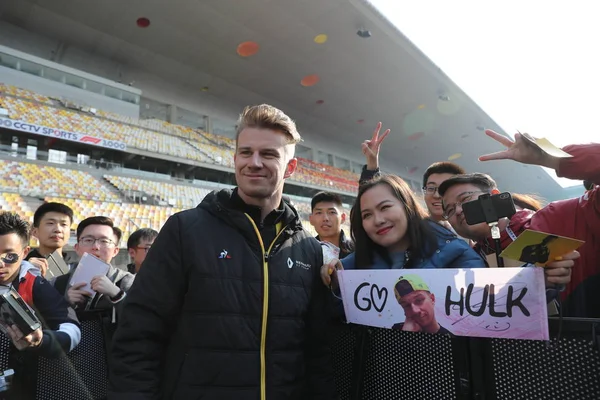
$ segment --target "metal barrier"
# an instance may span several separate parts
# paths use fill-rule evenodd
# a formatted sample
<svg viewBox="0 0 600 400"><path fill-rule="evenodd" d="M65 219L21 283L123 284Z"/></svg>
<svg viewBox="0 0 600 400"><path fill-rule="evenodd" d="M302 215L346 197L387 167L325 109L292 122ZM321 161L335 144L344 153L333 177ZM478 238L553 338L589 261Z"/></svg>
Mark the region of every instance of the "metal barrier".
<svg viewBox="0 0 600 400"><path fill-rule="evenodd" d="M398 400L407 399L464 400L468 399L487 400L526 400L537 399L568 400L600 400L600 319L583 319L565 318L562 323L561 339L555 338L560 329L558 320L550 319L552 340L548 342L521 340L468 338L405 332L337 323L331 329L332 351L336 385L341 400ZM37 381L37 399L97 399L105 396L107 384L104 334L98 320L82 321L82 343L68 355L56 360L40 358ZM0 335L0 368L7 369L9 341L4 335Z"/></svg>
<svg viewBox="0 0 600 400"><path fill-rule="evenodd" d="M561 329L558 319L550 319L552 341L547 342L523 340L467 338L404 332L392 330L348 325L334 327L337 340L333 340L332 347L337 388L342 400L421 399L459 400L466 399L490 400L571 399L575 400L600 399L600 320L564 318ZM560 340L556 335L562 330Z"/></svg>
<svg viewBox="0 0 600 400"><path fill-rule="evenodd" d="M80 321L82 337L80 344L71 352L56 359L38 358L36 375L27 376L27 384L32 387L27 389L28 393L35 386L35 399L52 400L93 400L106 398L108 383L107 368L106 333L98 316L89 319ZM0 369L4 370L8 368L10 351L15 352L7 336L0 333ZM17 397L12 392L9 398L30 398L25 396L29 396L20 393ZM20 373L30 374L30 371L16 371L15 376Z"/></svg>
<svg viewBox="0 0 600 400"><path fill-rule="evenodd" d="M557 341L555 336L551 342L507 340L494 339L488 342L491 349L488 367L494 375L490 387L496 391L491 398L500 400L517 399L571 399L575 400L600 399L600 320L588 319L564 319L562 337ZM559 328L557 320L551 320L552 330L557 331Z"/></svg>
<svg viewBox="0 0 600 400"><path fill-rule="evenodd" d="M36 392L36 399L77 400L93 400L106 398L108 386L108 376L106 343L107 339L100 319L96 317L92 319L80 321L82 337L79 345L67 355L64 355L57 359L48 359L43 357L39 358Z"/></svg>

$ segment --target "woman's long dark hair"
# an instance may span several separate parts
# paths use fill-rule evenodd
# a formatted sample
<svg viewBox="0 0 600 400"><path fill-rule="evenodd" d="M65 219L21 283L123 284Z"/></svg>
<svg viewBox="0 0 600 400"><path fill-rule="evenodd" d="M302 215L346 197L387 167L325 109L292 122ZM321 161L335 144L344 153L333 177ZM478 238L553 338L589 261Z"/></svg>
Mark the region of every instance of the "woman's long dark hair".
<svg viewBox="0 0 600 400"><path fill-rule="evenodd" d="M530 194L526 194L512 193L513 203L517 206L523 209L528 209L533 211L537 211L543 208L542 199L535 195Z"/></svg>
<svg viewBox="0 0 600 400"><path fill-rule="evenodd" d="M393 175L383 175L361 184L355 203L351 210L350 216L352 237L355 243L355 268L360 269L369 269L373 265L375 252L379 254L388 264L392 263L388 250L372 241L364 230L360 205L361 199L365 192L378 185L387 185L395 196L403 204L407 219L407 230L410 258L407 267L409 267L414 260L429 257L437 247L437 240L426 211L417 201L409 186L400 177Z"/></svg>

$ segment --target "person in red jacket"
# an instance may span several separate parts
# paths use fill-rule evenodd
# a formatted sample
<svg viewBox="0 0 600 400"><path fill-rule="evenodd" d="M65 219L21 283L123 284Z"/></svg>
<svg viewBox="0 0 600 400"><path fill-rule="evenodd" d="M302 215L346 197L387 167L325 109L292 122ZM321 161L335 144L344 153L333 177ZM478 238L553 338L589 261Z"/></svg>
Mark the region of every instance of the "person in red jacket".
<svg viewBox="0 0 600 400"><path fill-rule="evenodd" d="M518 211L507 221L500 224L502 248L506 248L520 233L527 229L583 240L585 244L578 249L580 256L575 262L570 281L566 286L565 297L587 277L600 273L600 253L598 249L600 245L600 187L596 186L579 197L553 202L536 212L526 209ZM509 159L526 164L537 165L554 169L558 176L573 179L600 182L600 144L570 145L562 149L573 157L565 158L553 157L537 146L531 137L521 134L515 134L515 141L488 129L486 134L507 147L506 150L480 157L480 161ZM490 177L484 174L457 175L440 185L439 192L443 197L445 214L459 235L477 239L477 249L488 254L493 253L494 243L490 236L490 229L486 223L469 226L464 219L461 206L471 197L473 201L482 193L492 193L496 189L495 182L490 178L488 184L474 183L473 176ZM560 269L556 268L556 273L560 273Z"/></svg>

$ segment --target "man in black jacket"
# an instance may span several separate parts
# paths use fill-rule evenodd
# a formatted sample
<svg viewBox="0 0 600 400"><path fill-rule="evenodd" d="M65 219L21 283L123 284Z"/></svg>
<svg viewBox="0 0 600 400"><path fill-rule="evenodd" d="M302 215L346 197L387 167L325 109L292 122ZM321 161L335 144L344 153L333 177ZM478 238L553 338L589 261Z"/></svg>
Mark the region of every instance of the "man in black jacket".
<svg viewBox="0 0 600 400"><path fill-rule="evenodd" d="M69 242L71 230L71 226L74 216L71 208L61 203L53 202L47 202L38 207L35 212L33 218L33 225L31 234L38 239L39 247L30 251L24 259L40 269L44 277L50 280L69 272L68 265L71 261L68 258L67 254L63 253L63 249Z"/></svg>
<svg viewBox="0 0 600 400"><path fill-rule="evenodd" d="M303 229L296 210L282 198L284 180L292 175L296 167L294 149L300 138L293 121L281 111L269 105L247 107L239 118L235 157L237 188L210 193L197 208L176 214L167 221L153 245L128 295L113 343L109 399L228 399L245 400L336 399L329 349L326 343L327 314L324 306L328 293L318 277L323 258L319 243Z"/></svg>
<svg viewBox="0 0 600 400"><path fill-rule="evenodd" d="M132 261L131 263L127 265L127 271L132 274L136 274L140 269L142 264L145 259L150 248L159 233L152 228L141 228L132 233L127 240L127 249Z"/></svg>

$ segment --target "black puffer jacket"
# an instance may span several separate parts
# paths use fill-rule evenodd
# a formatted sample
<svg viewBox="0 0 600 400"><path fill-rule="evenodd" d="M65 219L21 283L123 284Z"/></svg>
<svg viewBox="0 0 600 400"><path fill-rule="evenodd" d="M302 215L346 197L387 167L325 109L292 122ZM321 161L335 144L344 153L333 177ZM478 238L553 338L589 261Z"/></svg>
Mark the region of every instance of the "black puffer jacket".
<svg viewBox="0 0 600 400"><path fill-rule="evenodd" d="M176 214L167 221L151 249L127 297L113 344L109 399L226 399L247 400L332 399L336 397L325 329L327 325L324 305L328 294L318 275L323 256L318 242L303 230L295 210L284 202L284 212L280 220L282 229L268 252L263 250L256 226L249 216L233 208L230 189L209 194L197 208Z"/></svg>

